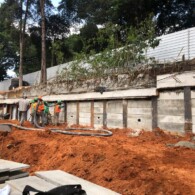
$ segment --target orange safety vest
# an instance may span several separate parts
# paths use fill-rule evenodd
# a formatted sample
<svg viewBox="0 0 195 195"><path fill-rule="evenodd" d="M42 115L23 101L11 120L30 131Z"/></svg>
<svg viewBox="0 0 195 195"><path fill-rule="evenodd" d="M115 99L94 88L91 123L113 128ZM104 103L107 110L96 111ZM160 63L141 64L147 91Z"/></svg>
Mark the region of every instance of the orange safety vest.
<svg viewBox="0 0 195 195"><path fill-rule="evenodd" d="M55 113L59 113L61 110L60 106L59 105L55 105L54 111Z"/></svg>
<svg viewBox="0 0 195 195"><path fill-rule="evenodd" d="M38 107L38 108L37 112L41 112L44 111L44 104L45 103L41 102Z"/></svg>

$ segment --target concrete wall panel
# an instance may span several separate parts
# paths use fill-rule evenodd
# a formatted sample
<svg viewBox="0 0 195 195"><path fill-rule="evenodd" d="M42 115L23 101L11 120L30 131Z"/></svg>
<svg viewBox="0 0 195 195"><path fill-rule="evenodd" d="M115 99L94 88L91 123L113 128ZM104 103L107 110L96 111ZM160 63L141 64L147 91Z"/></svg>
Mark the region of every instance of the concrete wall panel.
<svg viewBox="0 0 195 195"><path fill-rule="evenodd" d="M76 124L77 120L77 104L75 103L70 102L72 103L67 103L67 123L70 124Z"/></svg>
<svg viewBox="0 0 195 195"><path fill-rule="evenodd" d="M94 126L95 128L98 127L96 128L101 127L103 126L103 102L94 102Z"/></svg>
<svg viewBox="0 0 195 195"><path fill-rule="evenodd" d="M157 117L158 122L158 127L162 129L173 131L175 132L176 131L182 133L184 132L184 128L185 120L184 116L185 112L184 103L184 95L183 90L178 90L176 91L172 91L160 92L157 104L158 108L157 106L158 118Z"/></svg>
<svg viewBox="0 0 195 195"><path fill-rule="evenodd" d="M128 128L135 129L139 129L152 130L152 116L150 115L151 116L143 115L131 115L133 116L129 116L127 120Z"/></svg>
<svg viewBox="0 0 195 195"><path fill-rule="evenodd" d="M79 124L81 125L85 125L90 126L91 124L91 102L80 102L79 105Z"/></svg>
<svg viewBox="0 0 195 195"><path fill-rule="evenodd" d="M107 127L116 128L122 128L123 126L123 105L122 100L116 100L114 101L108 101L107 104Z"/></svg>
<svg viewBox="0 0 195 195"><path fill-rule="evenodd" d="M137 129L141 129L152 130L152 104L151 100L128 100L127 111L127 126L128 128Z"/></svg>

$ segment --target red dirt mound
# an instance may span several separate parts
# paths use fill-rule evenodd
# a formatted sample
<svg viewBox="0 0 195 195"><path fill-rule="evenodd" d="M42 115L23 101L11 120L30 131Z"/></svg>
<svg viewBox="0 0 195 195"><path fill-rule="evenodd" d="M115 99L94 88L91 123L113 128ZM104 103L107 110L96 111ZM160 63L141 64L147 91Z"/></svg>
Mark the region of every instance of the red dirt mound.
<svg viewBox="0 0 195 195"><path fill-rule="evenodd" d="M189 140L189 137L181 137L177 135L171 135L157 129L153 132L142 132L139 137L129 137L130 130L126 129L118 129L112 130L114 136L108 137L93 137L73 136L54 133L48 130L44 132L38 131L30 131L20 130L13 128L13 131L9 133L4 132L0 133L0 158L30 164L29 171L32 175L35 171L44 170L59 169L70 173L115 191L124 195L159 195L163 194L170 195L188 195L195 194L195 150L184 148L179 148L169 147L165 144L173 144L181 140ZM25 127L30 127L30 123L25 123ZM16 123L16 121L10 121L8 122ZM63 128L62 124L59 128ZM0 121L2 123L6 121Z"/></svg>

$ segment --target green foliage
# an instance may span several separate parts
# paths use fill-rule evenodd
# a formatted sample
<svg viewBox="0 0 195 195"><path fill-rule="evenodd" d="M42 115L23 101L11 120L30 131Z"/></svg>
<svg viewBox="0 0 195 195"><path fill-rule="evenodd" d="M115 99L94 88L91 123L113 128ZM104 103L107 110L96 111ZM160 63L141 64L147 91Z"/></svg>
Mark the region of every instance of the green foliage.
<svg viewBox="0 0 195 195"><path fill-rule="evenodd" d="M131 27L121 30L121 26L117 25L108 24L96 34L99 45L104 44L106 41L107 46L101 53L95 54L93 49L89 54L83 53L77 56L77 58L67 71L60 76L60 79L64 78L74 80L72 79L80 80L80 79L104 77L105 75L113 69L127 68L131 67L132 68L139 64L147 64L149 59L146 58L145 53L149 47L155 47L159 44L159 40L155 39L155 24L152 20L153 16L151 16L145 20L135 27Z"/></svg>

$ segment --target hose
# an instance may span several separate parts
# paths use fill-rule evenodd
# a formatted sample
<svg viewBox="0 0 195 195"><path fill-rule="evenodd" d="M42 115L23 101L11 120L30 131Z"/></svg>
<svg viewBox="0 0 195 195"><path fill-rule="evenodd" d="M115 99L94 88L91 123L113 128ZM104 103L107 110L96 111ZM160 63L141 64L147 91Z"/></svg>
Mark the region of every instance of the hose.
<svg viewBox="0 0 195 195"><path fill-rule="evenodd" d="M1 125L7 125L15 127L22 130L29 130L42 131L46 131L43 129L33 128L29 128L18 125L10 123L1 123Z"/></svg>
<svg viewBox="0 0 195 195"><path fill-rule="evenodd" d="M66 128L63 130L55 129L51 128L50 130L53 132L55 132L68 135L72 135L87 136L102 136L106 137L111 136L113 135L111 131L103 129L98 130L94 129L86 128ZM72 132L70 131L75 130L90 131L100 131L104 133L86 133L76 132Z"/></svg>
<svg viewBox="0 0 195 195"><path fill-rule="evenodd" d="M66 128L62 130L53 128L49 128L47 129L51 131L51 132L64 134L67 135L73 135L84 136L88 136L105 137L111 136L114 134L111 131L103 129L98 129L98 130L91 128ZM42 128L44 127L38 128L40 129L34 128L29 128L17 125L10 123L2 123L2 125L9 125L17 128L23 130L27 130L44 131L46 130ZM99 131L104 133L87 133L75 132L71 132L74 130L91 131Z"/></svg>

